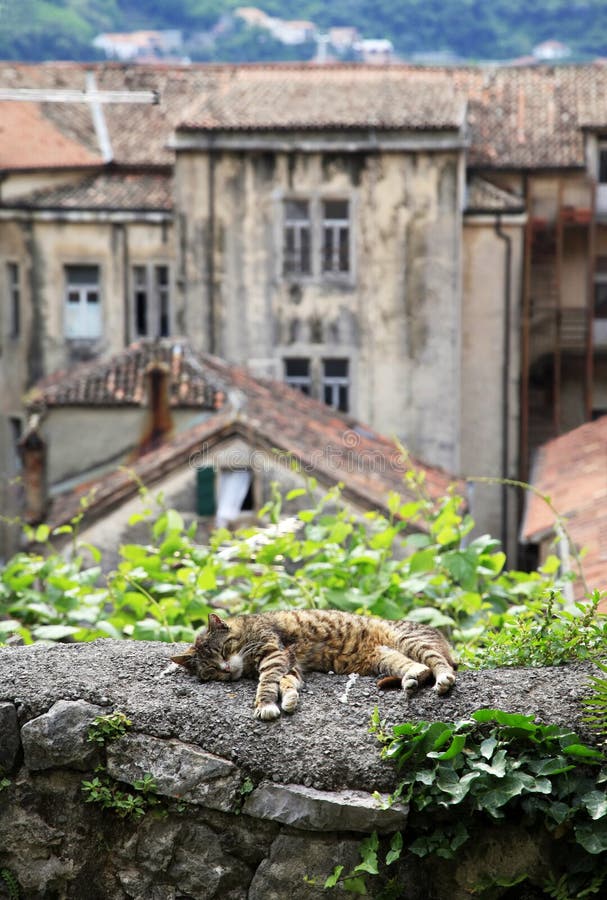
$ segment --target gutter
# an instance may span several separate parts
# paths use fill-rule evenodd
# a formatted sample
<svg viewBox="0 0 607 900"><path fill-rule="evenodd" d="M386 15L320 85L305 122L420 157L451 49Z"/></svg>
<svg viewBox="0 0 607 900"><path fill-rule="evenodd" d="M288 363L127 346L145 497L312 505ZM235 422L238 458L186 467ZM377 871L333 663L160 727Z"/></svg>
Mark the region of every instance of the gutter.
<svg viewBox="0 0 607 900"><path fill-rule="evenodd" d="M502 426L501 457L501 476L504 480L509 477L509 425L510 409L509 392L511 341L511 286L512 238L502 230L502 216L498 213L494 228L496 236L505 243L504 276L504 289L503 302L504 306L503 321L503 331L502 396ZM503 548L507 548L508 526L508 485L501 484L501 539Z"/></svg>

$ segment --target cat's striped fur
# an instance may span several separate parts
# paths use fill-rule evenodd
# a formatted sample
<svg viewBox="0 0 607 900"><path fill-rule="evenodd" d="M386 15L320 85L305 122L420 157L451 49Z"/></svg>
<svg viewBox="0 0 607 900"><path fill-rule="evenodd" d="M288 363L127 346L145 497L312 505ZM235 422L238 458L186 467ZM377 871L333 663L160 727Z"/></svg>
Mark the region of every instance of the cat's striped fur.
<svg viewBox="0 0 607 900"><path fill-rule="evenodd" d="M445 693L455 682L453 655L448 643L436 629L406 620L393 621L330 610L292 610L237 616L224 620L213 614L209 616L209 624L198 635L194 645L183 654L171 658L203 681L218 680L229 681L259 675L255 703L255 716L264 720L276 719L282 710L289 713L296 709L305 671L333 672L340 674L381 675L400 679L404 692L409 694L426 681L433 679L438 693Z"/></svg>

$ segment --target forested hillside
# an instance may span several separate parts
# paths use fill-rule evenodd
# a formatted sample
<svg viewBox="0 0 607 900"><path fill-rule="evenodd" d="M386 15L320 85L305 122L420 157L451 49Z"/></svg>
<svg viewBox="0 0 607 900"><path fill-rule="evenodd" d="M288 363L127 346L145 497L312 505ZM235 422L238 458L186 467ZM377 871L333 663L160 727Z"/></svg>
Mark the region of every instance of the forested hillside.
<svg viewBox="0 0 607 900"><path fill-rule="evenodd" d="M397 54L407 57L414 53L447 50L464 59L505 59L528 54L535 44L548 39L557 39L570 47L574 56L580 58L607 55L607 3L603 0L538 0L533 5L524 0L331 0L259 0L260 9L279 18L311 19L321 30L336 25L355 26L364 38L391 38ZM184 30L185 37L212 29L222 16L244 3L240 0L0 0L0 58L26 60L61 59L95 59L97 52L91 46L91 39L101 31L119 31L172 28ZM294 48L286 47L267 34L240 27L214 37L206 58L248 60L294 57Z"/></svg>

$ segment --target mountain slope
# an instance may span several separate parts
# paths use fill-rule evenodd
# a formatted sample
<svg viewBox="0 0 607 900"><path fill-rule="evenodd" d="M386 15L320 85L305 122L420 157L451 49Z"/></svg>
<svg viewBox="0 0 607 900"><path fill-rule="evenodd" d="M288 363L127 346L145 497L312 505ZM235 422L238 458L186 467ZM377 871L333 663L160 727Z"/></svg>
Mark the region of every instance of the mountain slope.
<svg viewBox="0 0 607 900"><path fill-rule="evenodd" d="M310 19L322 30L334 25L353 25L365 37L385 37L392 40L397 53L407 57L416 52L448 50L465 59L508 58L528 54L536 43L549 39L557 39L568 45L576 56L607 56L607 5L604 0L538 0L533 6L526 0L345 0L333 0L329 5L323 0L260 0L261 8L267 13L282 18ZM242 4L236 0L60 0L10 0L0 4L0 58L27 60L97 58L90 42L99 31L125 31L143 28L157 29L170 28L182 29L186 35L210 29L222 15ZM237 30L236 37L220 36L209 58L226 58L244 61L272 58L289 58L289 50L276 42L268 41L261 32L245 35ZM229 52L221 50L224 43L230 45Z"/></svg>

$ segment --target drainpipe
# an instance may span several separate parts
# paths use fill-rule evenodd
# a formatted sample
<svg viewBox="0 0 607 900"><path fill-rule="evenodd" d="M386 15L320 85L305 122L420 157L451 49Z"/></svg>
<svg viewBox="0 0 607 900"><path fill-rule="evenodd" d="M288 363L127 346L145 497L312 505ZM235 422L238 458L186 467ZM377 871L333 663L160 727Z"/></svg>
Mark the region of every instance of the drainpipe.
<svg viewBox="0 0 607 900"><path fill-rule="evenodd" d="M509 392L511 340L511 278L512 238L502 230L501 214L498 214L494 229L497 236L504 242L505 248L504 273L503 348L502 383L502 431L501 478L509 478L509 417L510 413ZM502 483L501 490L501 535L502 545L506 551L507 546L508 526L508 485Z"/></svg>
<svg viewBox="0 0 607 900"><path fill-rule="evenodd" d="M214 288L215 273L214 267L215 222L215 158L212 134L209 139L208 196L208 202L209 206L208 213L209 222L208 227L207 250L207 285L208 307L208 353L216 354L215 325L215 311Z"/></svg>

